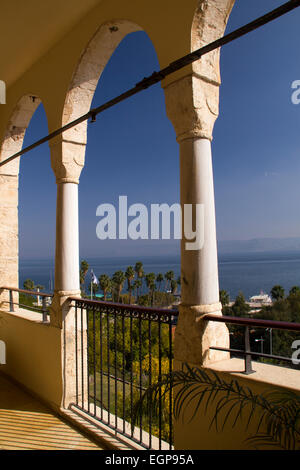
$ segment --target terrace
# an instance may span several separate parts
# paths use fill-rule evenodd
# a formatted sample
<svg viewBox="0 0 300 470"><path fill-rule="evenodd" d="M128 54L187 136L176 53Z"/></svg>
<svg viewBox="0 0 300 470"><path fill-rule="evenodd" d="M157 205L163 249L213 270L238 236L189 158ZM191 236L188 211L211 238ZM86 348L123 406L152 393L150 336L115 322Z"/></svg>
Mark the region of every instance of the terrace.
<svg viewBox="0 0 300 470"><path fill-rule="evenodd" d="M123 1L110 2L93 0L84 3L76 0L62 2L54 1L47 3L53 27L49 33L46 27L50 18L41 9L41 2L32 1L29 6L20 6L27 21L22 21L24 44L12 42L10 54L2 52L6 75L2 77L7 84L8 102L0 111L0 130L3 137L0 149L0 338L6 349L0 377L0 448L157 449L245 449L245 438L254 433L259 415L251 426L247 426L247 418L240 414L238 423L230 432L220 433L209 426L214 410L201 404L193 420L173 419L174 392L171 387L166 396L158 395L157 414L153 414L151 397L146 402L133 427L135 405L147 388L155 383L163 374L182 370L186 364L209 373L217 372L227 382L234 380L258 394L269 390L300 391L299 370L261 363L250 364L254 356L249 345L249 327L258 327L300 330L300 325L268 322L260 325L251 320L223 318L219 294L211 141L218 108L220 79L219 66L219 47L234 0L223 0L191 1L183 9L181 1L126 2L125 12ZM205 244L201 250L186 250L186 239L182 240L181 257L182 301L177 311L93 301L81 298L79 278L79 259L78 184L84 163L87 138L87 118L95 119L96 111L90 109L97 82L111 54L126 35L141 28L150 31L162 68L206 44L218 41L199 62L189 62L185 68L175 69L163 78L167 114L173 124L180 148L181 204L199 204L204 207ZM20 300L20 294L39 295L45 299L51 295L19 290L18 255L18 176L24 135L34 112L41 102L45 103L49 121L51 161L57 184L55 286L50 308L44 300L41 310L28 309ZM245 350L232 351L227 323L245 325ZM9 23L12 13L8 5L0 20ZM53 88L53 70L60 70L59 78ZM286 11L300 5L298 1L290 1ZM39 36L39 47L32 39ZM165 24L171 25L166 36ZM187 417L194 412L188 407ZM243 355L240 359L229 355Z"/></svg>

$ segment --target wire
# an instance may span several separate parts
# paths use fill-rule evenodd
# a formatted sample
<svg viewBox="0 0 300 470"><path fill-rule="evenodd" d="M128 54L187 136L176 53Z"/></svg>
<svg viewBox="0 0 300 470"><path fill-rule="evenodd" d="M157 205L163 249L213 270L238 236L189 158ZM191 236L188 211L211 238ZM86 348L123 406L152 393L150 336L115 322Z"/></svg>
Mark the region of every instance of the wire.
<svg viewBox="0 0 300 470"><path fill-rule="evenodd" d="M241 37L282 16L300 6L300 0L290 0L290 1L236 30L189 54L173 62L166 67L137 83L134 87L100 106L91 110L77 119L58 129L4 160L0 163L0 167L25 154L31 150L54 138L62 133L91 118L93 123L97 115L136 94L158 83L171 74L198 60L204 55L225 45Z"/></svg>

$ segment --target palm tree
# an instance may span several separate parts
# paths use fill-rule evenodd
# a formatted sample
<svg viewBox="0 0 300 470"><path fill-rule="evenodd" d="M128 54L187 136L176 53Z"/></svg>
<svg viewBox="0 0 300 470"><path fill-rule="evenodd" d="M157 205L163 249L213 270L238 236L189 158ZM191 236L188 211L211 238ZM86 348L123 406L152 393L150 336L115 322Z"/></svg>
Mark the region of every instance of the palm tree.
<svg viewBox="0 0 300 470"><path fill-rule="evenodd" d="M294 296L292 297L299 296L300 294L300 287L298 286L294 286L290 289L289 294L289 296Z"/></svg>
<svg viewBox="0 0 300 470"><path fill-rule="evenodd" d="M174 278L174 271L168 271L165 275L166 282L166 286L165 287L166 291L169 290L169 286L171 285L171 282Z"/></svg>
<svg viewBox="0 0 300 470"><path fill-rule="evenodd" d="M176 420L185 419L185 412L193 409L192 420L202 404L206 413L208 409L213 409L213 415L210 424L210 429L214 424L218 432L223 431L228 422L233 429L240 420L245 423L246 430L258 416L255 434L246 439L247 444L256 448L269 446L286 450L300 450L300 422L299 418L300 400L300 395L294 391L274 389L269 392L264 392L256 395L247 386L241 385L235 378L228 383L214 371L207 372L202 369L185 364L183 370L175 371L162 375L160 380L148 387L139 401L135 405L133 420L133 426L142 412L145 401L152 405L152 414L157 414L161 403L159 398L168 400L172 389L174 394L173 413Z"/></svg>
<svg viewBox="0 0 300 470"><path fill-rule="evenodd" d="M138 279L134 281L133 285L133 289L135 289L136 293L136 304L138 300L138 295L139 289L140 289L142 285L142 281L139 279Z"/></svg>
<svg viewBox="0 0 300 470"><path fill-rule="evenodd" d="M164 278L163 274L161 273L159 273L156 278L156 282L158 283L158 289L160 292L161 288L161 283L163 282Z"/></svg>
<svg viewBox="0 0 300 470"><path fill-rule="evenodd" d="M146 284L148 289L149 295L151 299L151 305L153 305L153 295L156 287L155 280L156 282L156 278L155 273L149 273L145 275Z"/></svg>
<svg viewBox="0 0 300 470"><path fill-rule="evenodd" d="M80 281L81 291L84 292L85 277L86 277L89 267L89 265L86 260L82 260L80 266Z"/></svg>
<svg viewBox="0 0 300 470"><path fill-rule="evenodd" d="M120 296L123 289L123 286L126 279L125 275L123 271L119 270L120 271L115 272L112 278L113 283L116 289L117 295L117 302L121 301L120 300Z"/></svg>
<svg viewBox="0 0 300 470"><path fill-rule="evenodd" d="M174 294L176 293L178 285L176 280L172 279L171 282L171 286L170 284L171 289L171 293Z"/></svg>
<svg viewBox="0 0 300 470"><path fill-rule="evenodd" d="M271 294L272 299L275 301L281 300L284 298L285 292L283 287L279 285L275 285L271 290L270 294Z"/></svg>
<svg viewBox="0 0 300 470"><path fill-rule="evenodd" d="M136 262L134 270L135 270L137 277L141 282L141 286L139 287L142 287L142 280L144 276L143 262ZM139 288L137 295L139 295L139 293L140 289Z"/></svg>
<svg viewBox="0 0 300 470"><path fill-rule="evenodd" d="M132 266L128 266L126 272L125 271L125 276L127 280L127 289L129 293L129 304L131 304L132 292L133 287L132 285L132 281L133 281L135 276L135 272Z"/></svg>
<svg viewBox="0 0 300 470"><path fill-rule="evenodd" d="M99 277L99 281L100 289L102 290L104 298L104 301L106 301L107 295L110 292L112 288L112 282L108 275L104 274L103 274Z"/></svg>

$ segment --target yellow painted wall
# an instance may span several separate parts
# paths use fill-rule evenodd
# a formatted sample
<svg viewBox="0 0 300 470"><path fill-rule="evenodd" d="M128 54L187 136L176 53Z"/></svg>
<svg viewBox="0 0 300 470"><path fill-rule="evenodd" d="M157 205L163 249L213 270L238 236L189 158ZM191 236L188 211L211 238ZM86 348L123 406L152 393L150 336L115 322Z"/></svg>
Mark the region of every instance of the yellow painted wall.
<svg viewBox="0 0 300 470"><path fill-rule="evenodd" d="M6 365L1 366L1 370L55 407L60 407L62 400L62 356L61 352L62 348L61 341L62 330L40 322L34 318L37 314L24 310L23 316L0 311L0 339L6 343Z"/></svg>
<svg viewBox="0 0 300 470"><path fill-rule="evenodd" d="M257 430L257 426L261 417L262 409L258 407L249 426L247 426L250 408L245 408L234 427L233 425L236 414L232 414L223 431L222 426L229 407L224 408L224 412L220 412L218 423L218 432L214 424L210 429L210 425L215 412L215 407L210 404L205 412L206 401L203 401L194 419L190 420L196 407L191 405L187 408L185 416L182 414L179 420L174 422L175 438L175 449L180 450L253 450L246 438L256 435ZM253 394L259 395L276 390L285 391L289 390L300 393L300 386L299 371L277 366L253 362L253 368L256 372L249 375L245 375L241 373L244 369L244 361L241 359L232 359L225 361L218 362L203 370L209 373L213 371L217 373L219 377L229 383L233 380L237 380L239 385L245 388L249 388ZM180 370L182 366L177 360L176 368ZM265 428L261 427L260 432L265 431ZM266 446L262 449L272 449Z"/></svg>

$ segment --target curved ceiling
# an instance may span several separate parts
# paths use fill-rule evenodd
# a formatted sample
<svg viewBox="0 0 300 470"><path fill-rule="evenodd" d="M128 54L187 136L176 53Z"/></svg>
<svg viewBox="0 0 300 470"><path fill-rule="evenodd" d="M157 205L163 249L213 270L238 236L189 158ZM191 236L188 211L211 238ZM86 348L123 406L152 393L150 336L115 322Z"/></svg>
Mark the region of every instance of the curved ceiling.
<svg viewBox="0 0 300 470"><path fill-rule="evenodd" d="M70 30L74 27L85 14L95 6L103 1L101 0L21 0L1 1L0 28L0 79L5 81L8 86L18 79L27 69L43 55Z"/></svg>

